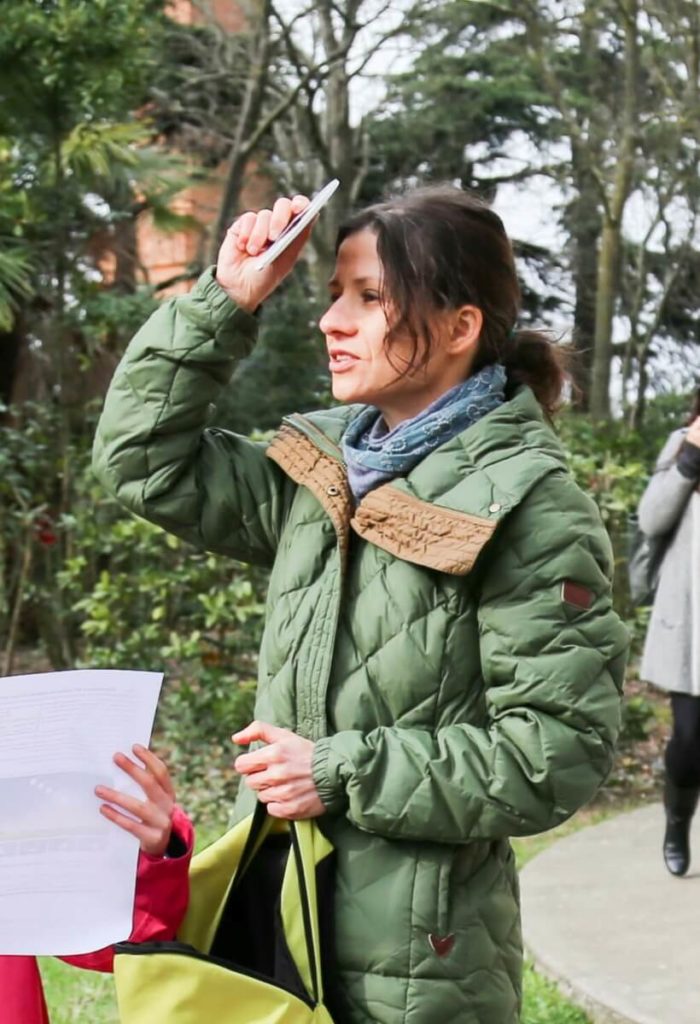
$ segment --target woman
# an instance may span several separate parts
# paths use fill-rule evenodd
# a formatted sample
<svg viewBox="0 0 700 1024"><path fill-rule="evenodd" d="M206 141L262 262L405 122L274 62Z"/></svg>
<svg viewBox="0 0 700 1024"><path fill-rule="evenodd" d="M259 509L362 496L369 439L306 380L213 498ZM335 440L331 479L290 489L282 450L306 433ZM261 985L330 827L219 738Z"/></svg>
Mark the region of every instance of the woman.
<svg viewBox="0 0 700 1024"><path fill-rule="evenodd" d="M700 386L696 393L688 427L671 434L659 456L654 473L641 500L639 511L639 527L650 537L669 536L669 543L663 558L640 670L641 678L670 692L672 715L672 733L665 752L665 776L664 799L666 825L663 843L664 861L669 871L676 876L686 875L690 862L689 832L700 789Z"/></svg>
<svg viewBox="0 0 700 1024"><path fill-rule="evenodd" d="M334 961L330 1006L337 1024L515 1023L519 1016L522 958L516 875L508 837L550 829L592 797L611 766L628 638L611 605L611 550L595 506L574 484L548 420L564 379L555 351L541 335L517 329L519 294L511 248L500 220L484 203L453 188L417 192L366 210L340 230L328 309L322 319L335 398L350 405L286 419L271 445L258 444L206 424L208 406L255 341L257 309L297 261L308 231L264 272L255 270L256 257L309 200L279 199L272 210L243 214L229 230L215 268L206 272L190 295L164 304L132 341L112 382L96 437L94 464L103 482L131 509L199 545L272 567L254 723L233 738L241 745L262 742L235 762L243 778L235 818L250 812L256 794L281 819L316 817L337 849Z"/></svg>
<svg viewBox="0 0 700 1024"><path fill-rule="evenodd" d="M136 942L173 938L186 911L188 894L187 875L193 844L193 830L189 819L175 803L173 787L166 767L152 752L138 745L134 749L137 761L118 753L114 762L140 786L144 799L140 800L108 787L97 787L96 795L105 802L98 807L102 815L137 838L140 846L135 897L133 927L130 940ZM50 1024L36 958L28 956L0 956L0 1024ZM111 972L114 951L109 947L92 953L60 957L67 962L86 969Z"/></svg>

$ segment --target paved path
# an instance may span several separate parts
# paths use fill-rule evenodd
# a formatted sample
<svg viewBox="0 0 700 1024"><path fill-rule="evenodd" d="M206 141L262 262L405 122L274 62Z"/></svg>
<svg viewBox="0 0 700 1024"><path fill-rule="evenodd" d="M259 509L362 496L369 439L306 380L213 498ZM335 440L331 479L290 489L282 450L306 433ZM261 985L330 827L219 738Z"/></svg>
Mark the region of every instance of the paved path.
<svg viewBox="0 0 700 1024"><path fill-rule="evenodd" d="M554 979L601 1024L700 1024L700 814L695 818L692 839L695 861L685 879L674 879L664 868L660 851L664 815L660 804L654 804L581 830L557 842L524 867L521 877L525 945L537 965Z"/></svg>

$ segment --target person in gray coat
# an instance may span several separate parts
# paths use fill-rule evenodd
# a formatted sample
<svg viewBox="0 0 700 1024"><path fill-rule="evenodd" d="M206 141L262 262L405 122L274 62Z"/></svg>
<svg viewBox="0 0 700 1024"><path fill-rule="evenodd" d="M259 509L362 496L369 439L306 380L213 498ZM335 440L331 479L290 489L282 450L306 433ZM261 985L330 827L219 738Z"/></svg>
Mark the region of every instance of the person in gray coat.
<svg viewBox="0 0 700 1024"><path fill-rule="evenodd" d="M662 450L639 507L639 526L648 537L669 537L661 568L644 650L640 674L642 679L670 692L672 715L672 733L665 752L664 802L666 818L663 853L667 868L674 875L685 875L690 863L689 831L700 793L700 390L699 386L687 428L673 432Z"/></svg>

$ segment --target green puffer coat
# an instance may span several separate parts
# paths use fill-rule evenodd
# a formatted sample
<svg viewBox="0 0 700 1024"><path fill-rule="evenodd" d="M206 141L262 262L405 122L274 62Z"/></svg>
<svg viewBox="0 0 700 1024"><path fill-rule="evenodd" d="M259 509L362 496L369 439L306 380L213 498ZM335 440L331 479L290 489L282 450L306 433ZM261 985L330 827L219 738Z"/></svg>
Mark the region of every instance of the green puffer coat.
<svg viewBox="0 0 700 1024"><path fill-rule="evenodd" d="M256 320L233 306L209 271L189 296L166 302L134 338L114 376L96 437L94 464L100 479L129 509L204 548L272 567L266 627L261 650L256 717L317 740L313 773L328 812L321 824L337 847L335 1020L340 1024L513 1024L519 1019L521 952L517 881L508 837L549 830L591 798L610 769L620 716L620 695L629 638L611 606L611 550L595 506L573 483L560 446L528 388L420 462L406 478L377 487L354 509L338 442L356 406L289 418L269 447L206 425L210 404L255 340ZM238 818L251 808L247 790L239 797Z"/></svg>

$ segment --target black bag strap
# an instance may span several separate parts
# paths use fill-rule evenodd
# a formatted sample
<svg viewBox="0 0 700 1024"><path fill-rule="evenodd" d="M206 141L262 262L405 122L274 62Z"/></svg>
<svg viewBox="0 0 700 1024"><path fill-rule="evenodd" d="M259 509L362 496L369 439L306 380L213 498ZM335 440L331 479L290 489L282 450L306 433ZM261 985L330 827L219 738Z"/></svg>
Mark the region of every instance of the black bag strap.
<svg viewBox="0 0 700 1024"><path fill-rule="evenodd" d="M323 997L323 989L320 971L320 933L317 908L312 908L309 889L312 884L315 892L315 879L310 876L310 872L315 872L315 864L309 861L310 844L300 841L299 829L311 829L311 822L301 822L289 821L290 848L293 856L298 890L298 898L302 916L302 922L312 990L311 995L315 1003L321 1002ZM255 807L249 832L242 852L232 884L232 889L239 885L262 845L274 820L268 814L266 805L258 800ZM305 846L308 854L303 855Z"/></svg>
<svg viewBox="0 0 700 1024"><path fill-rule="evenodd" d="M263 841L271 823L265 804L257 799L250 829L238 865L233 882L234 887L239 884Z"/></svg>
<svg viewBox="0 0 700 1024"><path fill-rule="evenodd" d="M318 912L316 907L316 927L314 932L311 903L308 889L307 868L313 869L313 865L309 865L304 861L296 823L292 821L290 825L291 842L299 884L300 902L312 990L311 994L315 1003L319 1003L323 997L320 979L320 966L317 961L316 948L319 938Z"/></svg>

